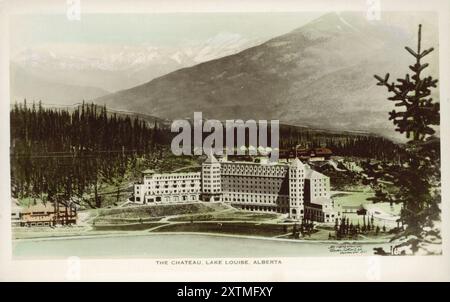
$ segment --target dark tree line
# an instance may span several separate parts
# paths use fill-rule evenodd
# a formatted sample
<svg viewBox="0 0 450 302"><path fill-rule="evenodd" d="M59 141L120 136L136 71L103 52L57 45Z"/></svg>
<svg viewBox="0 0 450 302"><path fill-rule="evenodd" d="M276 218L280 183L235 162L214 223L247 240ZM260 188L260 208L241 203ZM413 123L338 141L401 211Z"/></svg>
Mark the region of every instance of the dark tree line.
<svg viewBox="0 0 450 302"><path fill-rule="evenodd" d="M339 240L346 239L357 239L359 234L368 235L368 234L377 235L381 232L386 233L387 230L384 224L382 228L375 224L373 215L369 217L369 216L363 215L363 221L362 226L358 220L358 224L353 224L353 222L350 222L349 218L343 217L340 221L340 223L338 219L335 220L334 231L334 237L330 232L328 238L331 239L335 239Z"/></svg>
<svg viewBox="0 0 450 302"><path fill-rule="evenodd" d="M122 117L115 114L109 115L105 107L100 107L93 104L83 104L71 112L67 110L47 109L43 108L41 104L34 103L29 107L25 100L24 104L15 104L11 112L10 120L11 124L11 145L14 153L23 153L66 152L78 154L86 154L90 152L115 151L121 151L124 147L127 151L146 152L151 148L158 131L154 131L143 121L137 118L133 119L129 116Z"/></svg>
<svg viewBox="0 0 450 302"><path fill-rule="evenodd" d="M343 156L350 156L383 160L393 160L402 155L402 146L382 137L369 135L343 134L337 134L322 132L311 131L302 129L292 126L286 126L282 125L280 128L280 149L291 149L297 146L307 146L311 148L318 147L326 147L332 150L334 155Z"/></svg>
<svg viewBox="0 0 450 302"><path fill-rule="evenodd" d="M167 144L167 138L164 131L139 119L107 113L106 107L99 107L93 104L83 104L73 111L43 108L41 104L28 105L25 101L23 104L15 104L10 114L11 126L11 163L12 195L17 198L32 197L57 204L67 205L73 203L96 208L103 206L102 187L108 184L116 189L116 201L118 201L124 180L130 170L136 169L139 159L157 153L162 144Z"/></svg>

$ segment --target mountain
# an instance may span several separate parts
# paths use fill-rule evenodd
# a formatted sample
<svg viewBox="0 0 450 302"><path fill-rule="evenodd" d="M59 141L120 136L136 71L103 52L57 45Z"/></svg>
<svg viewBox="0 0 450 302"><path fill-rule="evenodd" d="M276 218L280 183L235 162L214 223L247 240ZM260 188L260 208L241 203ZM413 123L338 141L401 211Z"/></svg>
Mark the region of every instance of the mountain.
<svg viewBox="0 0 450 302"><path fill-rule="evenodd" d="M228 119L278 119L283 123L327 129L365 131L395 138L394 128L386 118L393 105L386 100L387 94L383 88L377 86L373 75L391 72L391 79L403 76L414 59L403 49L406 45L414 47L417 43L417 25L423 23L423 47L435 47L435 51L427 58L431 67L428 71L434 75L438 75L438 41L436 16L430 13L410 14L398 12L383 13L381 21L368 21L364 13L348 12L327 14L302 27L257 46L246 49L236 54L213 60L167 74L142 85L98 98L95 102L114 108L146 113L163 118L175 119L192 117L194 111L202 111L205 118Z"/></svg>
<svg viewBox="0 0 450 302"><path fill-rule="evenodd" d="M10 66L10 86L11 102L20 102L26 99L30 101L42 101L49 104L54 104L67 105L85 100L91 100L107 94L109 94L109 92L100 88L88 86L71 85L48 81L37 76L31 74L22 68L12 64Z"/></svg>
<svg viewBox="0 0 450 302"><path fill-rule="evenodd" d="M22 50L13 56L12 64L25 70L31 75L50 82L57 82L63 84L69 83L79 86L94 86L109 91L116 91L132 87L147 82L152 79L184 67L192 66L202 62L237 53L242 50L260 43L260 40L245 38L238 34L226 32L222 32L202 42L187 41L182 47L154 46L150 45L122 45L84 44L55 44L38 46Z"/></svg>

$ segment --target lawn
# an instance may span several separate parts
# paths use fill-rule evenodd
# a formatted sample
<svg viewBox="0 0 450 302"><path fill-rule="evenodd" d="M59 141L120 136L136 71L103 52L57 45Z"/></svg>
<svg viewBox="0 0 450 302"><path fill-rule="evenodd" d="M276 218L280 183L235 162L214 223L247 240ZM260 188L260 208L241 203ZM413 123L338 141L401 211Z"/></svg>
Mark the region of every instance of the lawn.
<svg viewBox="0 0 450 302"><path fill-rule="evenodd" d="M272 237L285 234L292 231L292 225L274 224L262 224L247 222L224 222L220 223L216 222L203 222L201 223L186 223L170 224L166 226L158 228L153 232L191 232L214 233L218 233L240 235L257 236Z"/></svg>
<svg viewBox="0 0 450 302"><path fill-rule="evenodd" d="M99 210L99 218L114 218L137 219L147 219L157 217L161 218L167 216L186 214L199 214L230 209L226 205L219 203L209 203L195 202L197 203L179 204L172 204L150 205L128 207L109 209L103 209Z"/></svg>
<svg viewBox="0 0 450 302"><path fill-rule="evenodd" d="M369 199L375 196L373 192L338 192L340 193L332 194L332 198L334 199L336 207L337 206L358 206L363 205L370 204L373 202Z"/></svg>
<svg viewBox="0 0 450 302"><path fill-rule="evenodd" d="M168 219L170 221L252 221L256 222L275 219L280 218L280 215L273 213L262 213L245 211L233 210L228 210L228 211L213 213L215 212L205 214L189 215L184 215Z"/></svg>

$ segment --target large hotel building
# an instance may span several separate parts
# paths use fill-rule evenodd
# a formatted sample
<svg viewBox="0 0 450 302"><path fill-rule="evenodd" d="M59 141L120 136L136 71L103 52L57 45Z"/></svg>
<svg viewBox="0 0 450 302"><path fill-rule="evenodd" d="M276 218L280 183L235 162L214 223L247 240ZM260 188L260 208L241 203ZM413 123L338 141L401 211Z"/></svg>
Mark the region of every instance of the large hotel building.
<svg viewBox="0 0 450 302"><path fill-rule="evenodd" d="M305 218L321 222L334 222L340 214L334 209L334 205L330 195L330 178L312 169L298 159L284 162L269 162L265 157L256 162L227 161L226 156L219 160L211 155L202 165L202 172L175 173L159 174L149 170L143 171L143 181L134 187L134 202L142 204L191 202L200 201L219 201L228 203L235 207L247 210L283 213L287 214L291 219L299 220Z"/></svg>

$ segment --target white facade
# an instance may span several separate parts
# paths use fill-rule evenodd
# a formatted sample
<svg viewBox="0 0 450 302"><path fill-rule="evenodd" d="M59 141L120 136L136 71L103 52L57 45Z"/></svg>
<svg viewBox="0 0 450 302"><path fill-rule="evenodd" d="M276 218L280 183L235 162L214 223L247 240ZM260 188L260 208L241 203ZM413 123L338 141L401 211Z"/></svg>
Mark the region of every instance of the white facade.
<svg viewBox="0 0 450 302"><path fill-rule="evenodd" d="M201 192L201 172L177 173L173 173L157 174L150 170L148 170L143 172L143 181L139 184L135 184L134 189L134 202L143 204L181 202L188 202L199 201L200 192Z"/></svg>
<svg viewBox="0 0 450 302"><path fill-rule="evenodd" d="M238 162L228 161L225 157L219 162L214 156L210 156L203 164L201 172L160 174L156 174L151 171L144 171L142 183L134 185L134 201L141 204L204 201L223 201L241 209L270 212L285 213L292 219L299 219L306 218L326 222L332 222L340 215L334 209L334 204L330 197L330 178L313 170L298 159L288 162L278 162L274 163L264 160L257 163L251 162Z"/></svg>
<svg viewBox="0 0 450 302"><path fill-rule="evenodd" d="M313 220L317 220L327 222L334 222L336 218L340 217L338 212L334 209L334 203L330 195L330 181L329 177L311 169L309 165L305 165L305 184L304 188L305 200L305 212L307 217Z"/></svg>
<svg viewBox="0 0 450 302"><path fill-rule="evenodd" d="M222 197L223 201L244 209L251 210L285 213L289 213L289 189L287 176L288 170L288 166L284 164L272 163L265 161L262 163L240 162L232 162L228 161L221 163Z"/></svg>
<svg viewBox="0 0 450 302"><path fill-rule="evenodd" d="M305 181L305 189L310 192L310 202L315 202L319 198L330 198L330 181L329 177L311 169L308 165L305 165L306 169L305 174L306 183Z"/></svg>
<svg viewBox="0 0 450 302"><path fill-rule="evenodd" d="M290 209L289 216L294 219L300 219L304 217L304 193L305 171L305 166L297 157L289 166L289 193Z"/></svg>
<svg viewBox="0 0 450 302"><path fill-rule="evenodd" d="M221 185L221 165L219 161L215 157L211 155L202 165L202 174L201 172L202 180L202 194L203 192L202 199L205 201L221 201L221 192L222 194Z"/></svg>

